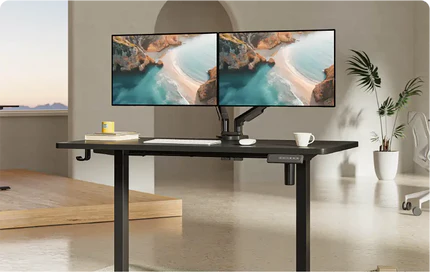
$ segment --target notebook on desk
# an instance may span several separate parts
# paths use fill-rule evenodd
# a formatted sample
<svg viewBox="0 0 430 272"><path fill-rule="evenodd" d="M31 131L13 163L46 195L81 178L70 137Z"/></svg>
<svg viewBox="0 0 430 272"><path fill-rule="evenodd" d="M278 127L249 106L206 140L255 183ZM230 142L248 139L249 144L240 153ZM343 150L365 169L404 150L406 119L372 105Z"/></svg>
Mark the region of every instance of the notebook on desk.
<svg viewBox="0 0 430 272"><path fill-rule="evenodd" d="M85 136L85 140L88 141L118 141L135 140L139 139L139 133L135 132L127 132L123 131L125 132L104 133L98 133L86 134Z"/></svg>

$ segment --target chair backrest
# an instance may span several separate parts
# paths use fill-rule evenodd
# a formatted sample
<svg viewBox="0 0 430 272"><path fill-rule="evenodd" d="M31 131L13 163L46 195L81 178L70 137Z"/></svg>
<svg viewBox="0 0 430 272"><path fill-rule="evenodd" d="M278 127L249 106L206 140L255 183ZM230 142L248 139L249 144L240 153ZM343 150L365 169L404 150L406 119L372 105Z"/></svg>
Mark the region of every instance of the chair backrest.
<svg viewBox="0 0 430 272"><path fill-rule="evenodd" d="M429 120L424 113L420 112L414 112L412 111L408 113L408 125L411 127L413 134L415 146L414 151L414 159L413 157L414 162L429 171L430 166L429 149L430 133L429 124Z"/></svg>

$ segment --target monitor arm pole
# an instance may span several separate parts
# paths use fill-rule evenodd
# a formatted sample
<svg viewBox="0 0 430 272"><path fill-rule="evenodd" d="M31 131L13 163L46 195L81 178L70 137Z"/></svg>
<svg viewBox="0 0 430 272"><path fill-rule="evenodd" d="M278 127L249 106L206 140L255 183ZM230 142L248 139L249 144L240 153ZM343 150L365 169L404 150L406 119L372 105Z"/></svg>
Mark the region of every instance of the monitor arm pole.
<svg viewBox="0 0 430 272"><path fill-rule="evenodd" d="M219 119L220 121L221 119L221 128L222 134L229 131L229 115L226 108L224 107L218 106L217 108L217 112Z"/></svg>
<svg viewBox="0 0 430 272"><path fill-rule="evenodd" d="M237 141L241 139L248 138L248 136L243 134L243 126L245 122L251 121L263 113L266 107L253 107L240 115L234 119L234 130L232 133L229 129L229 116L226 108L219 106L217 109L218 116L221 121L221 135L217 136L219 138L225 141Z"/></svg>
<svg viewBox="0 0 430 272"><path fill-rule="evenodd" d="M245 122L249 122L251 121L263 113L266 108L267 107L252 107L252 108L243 113L234 119L234 129L238 134L243 135L243 126Z"/></svg>

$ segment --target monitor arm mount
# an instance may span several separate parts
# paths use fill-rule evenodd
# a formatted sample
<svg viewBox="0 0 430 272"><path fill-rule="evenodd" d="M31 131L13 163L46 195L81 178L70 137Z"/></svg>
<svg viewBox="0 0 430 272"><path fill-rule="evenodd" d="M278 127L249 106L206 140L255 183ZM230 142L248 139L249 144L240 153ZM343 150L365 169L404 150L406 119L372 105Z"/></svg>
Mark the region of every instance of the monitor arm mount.
<svg viewBox="0 0 430 272"><path fill-rule="evenodd" d="M217 137L226 141L237 141L241 139L248 138L248 135L243 135L243 126L245 122L249 122L251 121L263 113L266 107L253 107L240 115L234 119L234 130L232 133L229 129L229 116L226 108L224 107L218 106L217 109L218 116L221 121L221 135Z"/></svg>
<svg viewBox="0 0 430 272"><path fill-rule="evenodd" d="M217 110L218 117L221 122L221 135L225 134L223 133L229 131L229 115L227 109L224 107L219 106L218 105Z"/></svg>

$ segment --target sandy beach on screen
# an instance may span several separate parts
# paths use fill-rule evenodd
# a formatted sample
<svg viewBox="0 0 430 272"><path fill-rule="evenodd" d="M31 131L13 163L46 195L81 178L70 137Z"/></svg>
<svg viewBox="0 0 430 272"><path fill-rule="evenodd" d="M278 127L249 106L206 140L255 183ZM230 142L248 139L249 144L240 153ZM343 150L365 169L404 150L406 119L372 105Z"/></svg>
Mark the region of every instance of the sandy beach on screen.
<svg viewBox="0 0 430 272"><path fill-rule="evenodd" d="M280 74L281 74L291 83L292 87L291 91L306 105L310 105L314 101L312 98L312 92L314 88L318 83L312 81L301 74L296 70L290 62L289 54L289 50L288 46L284 46L278 50L278 51L273 57L275 64L274 68L278 70Z"/></svg>
<svg viewBox="0 0 430 272"><path fill-rule="evenodd" d="M181 87L178 91L184 99L185 99L191 104L195 104L196 97L197 91L204 82L199 82L193 79L187 75L181 70L177 64L177 62L174 49L172 49L165 53L165 54L161 59L163 63L163 69L169 76L173 80Z"/></svg>

